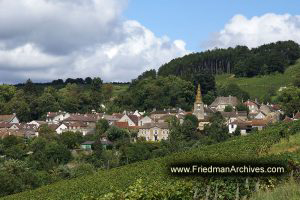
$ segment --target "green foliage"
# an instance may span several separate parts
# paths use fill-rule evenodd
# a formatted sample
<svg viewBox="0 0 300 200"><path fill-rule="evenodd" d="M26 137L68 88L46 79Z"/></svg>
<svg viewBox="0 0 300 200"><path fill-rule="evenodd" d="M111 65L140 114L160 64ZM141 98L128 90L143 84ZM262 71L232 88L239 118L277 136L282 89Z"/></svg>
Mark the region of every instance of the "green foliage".
<svg viewBox="0 0 300 200"><path fill-rule="evenodd" d="M101 119L97 121L96 125L96 129L95 132L96 130L96 135L100 136L106 132L109 128L109 124L107 120L105 119Z"/></svg>
<svg viewBox="0 0 300 200"><path fill-rule="evenodd" d="M119 128L115 126L111 126L107 131L106 133L109 140L111 141L115 141L121 139L125 139L123 138L129 137L128 132L124 129Z"/></svg>
<svg viewBox="0 0 300 200"><path fill-rule="evenodd" d="M228 83L230 84L220 86L218 89L218 92L219 96L230 96L228 95L234 96L241 100L245 100L250 98L248 93L247 92L242 90L238 85L233 83Z"/></svg>
<svg viewBox="0 0 300 200"><path fill-rule="evenodd" d="M279 73L273 73L269 75L257 76L250 78L241 77L237 77L231 74L216 75L216 82L218 86L227 85L225 84L233 83L237 84L241 89L248 92L253 101L256 97L261 101L267 97L268 101L273 100L269 93L270 89L277 92L280 87L288 86L293 84L294 82L298 80L297 75L300 74L300 64L298 61L297 63L288 67L283 74ZM246 100L248 99L243 99Z"/></svg>
<svg viewBox="0 0 300 200"><path fill-rule="evenodd" d="M74 148L79 146L83 141L83 138L81 133L79 132L75 132L75 133L71 131L66 131L68 132L63 132L59 137L59 141L63 144L67 146L68 149L74 149Z"/></svg>
<svg viewBox="0 0 300 200"><path fill-rule="evenodd" d="M88 163L81 163L77 164L73 169L72 167L71 173L71 177L75 178L78 177L84 176L86 175L90 175L94 173L95 171L95 170L94 166Z"/></svg>
<svg viewBox="0 0 300 200"><path fill-rule="evenodd" d="M208 71L213 74L229 73L233 73L238 76L243 76L250 77L258 75L269 74L273 72L282 72L286 69L288 65L294 64L296 60L300 57L300 49L298 44L292 41L286 41L282 42L281 41L274 43L266 44L250 50L245 46L238 46L234 48L220 49L208 50L204 52L186 55L181 58L176 58L160 67L158 71L158 75L165 76L170 75L174 75L182 77L190 77L192 74L196 74L202 71Z"/></svg>
<svg viewBox="0 0 300 200"><path fill-rule="evenodd" d="M236 107L237 111L247 111L247 113L249 113L249 109L248 106L244 105L243 103L239 103Z"/></svg>
<svg viewBox="0 0 300 200"><path fill-rule="evenodd" d="M296 200L300 199L300 184L294 180L292 178L291 180L287 182L282 184L273 190L261 191L258 192L253 195L250 199L251 200L288 200L286 199L292 200Z"/></svg>
<svg viewBox="0 0 300 200"><path fill-rule="evenodd" d="M129 87L128 91L120 95L114 102L117 106L122 107L127 110L129 109L134 110L134 109L143 110L151 110L154 108L161 109L166 108L179 107L186 110L190 110L194 100L194 88L191 82L185 81L177 77L171 76L166 77L159 77L155 79L143 79L134 84Z"/></svg>
<svg viewBox="0 0 300 200"><path fill-rule="evenodd" d="M26 189L29 189L34 188L35 177L24 161L15 160L11 159L4 162L4 163L0 164L0 196L4 196L10 194L20 192Z"/></svg>
<svg viewBox="0 0 300 200"><path fill-rule="evenodd" d="M282 90L279 94L277 98L278 101L282 107L283 110L286 114L290 116L300 110L300 88L297 88L292 86Z"/></svg>
<svg viewBox="0 0 300 200"><path fill-rule="evenodd" d="M16 93L16 88L14 86L8 85L0 85L0 102L7 102L11 100Z"/></svg>
<svg viewBox="0 0 300 200"><path fill-rule="evenodd" d="M192 122L193 127L197 128L199 123L198 120L198 119L195 115L191 114L188 114L184 116L184 121L188 120Z"/></svg>
<svg viewBox="0 0 300 200"><path fill-rule="evenodd" d="M212 143L215 143L227 140L230 136L228 132L227 126L225 124L225 120L222 116L220 112L217 112L216 114L215 112L211 119L211 124L205 126L204 129L204 134L211 139L207 141L215 141Z"/></svg>
<svg viewBox="0 0 300 200"><path fill-rule="evenodd" d="M232 106L228 105L227 105L224 110L224 112L232 112L234 110Z"/></svg>

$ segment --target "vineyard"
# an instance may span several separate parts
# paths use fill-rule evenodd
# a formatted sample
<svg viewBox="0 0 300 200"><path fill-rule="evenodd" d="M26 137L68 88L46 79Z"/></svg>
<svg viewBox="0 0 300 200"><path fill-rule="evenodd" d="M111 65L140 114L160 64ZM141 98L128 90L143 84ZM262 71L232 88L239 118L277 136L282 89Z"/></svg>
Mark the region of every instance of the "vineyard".
<svg viewBox="0 0 300 200"><path fill-rule="evenodd" d="M272 189L285 180L289 176L273 177L239 177L241 176L207 177L192 176L186 177L179 177L173 176L168 173L168 166L175 163L186 163L191 162L206 163L210 162L217 163L226 163L231 162L240 163L244 162L262 164L268 163L285 165L290 172L299 167L300 156L297 152L274 155L267 154L270 147L282 139L300 132L300 121L296 121L288 124L276 124L269 127L263 131L240 137L234 137L230 140L223 143L197 148L184 152L176 153L166 157L149 160L128 165L108 170L99 171L96 175L92 175L66 181L63 181L34 190L13 195L2 198L7 200L12 199L80 199L195 199L234 199L249 198L254 191L266 189L267 188Z"/></svg>

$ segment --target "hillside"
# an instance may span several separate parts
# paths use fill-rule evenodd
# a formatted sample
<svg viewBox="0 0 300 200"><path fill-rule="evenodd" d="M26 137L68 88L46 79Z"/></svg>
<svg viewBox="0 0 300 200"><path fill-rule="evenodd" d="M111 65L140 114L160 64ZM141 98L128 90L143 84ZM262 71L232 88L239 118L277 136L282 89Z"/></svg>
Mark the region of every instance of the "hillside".
<svg viewBox="0 0 300 200"><path fill-rule="evenodd" d="M221 86L222 85L232 83L236 83L243 90L248 92L252 99L253 98L263 98L264 95L268 93L269 90L273 88L277 90L281 87L287 86L291 84L292 84L296 77L296 74L300 74L300 60L298 60L296 64L289 66L285 72L283 73L276 73L268 75L251 77L251 78L244 77L238 78L234 77L234 75L230 74L228 74L216 75L216 81L217 85Z"/></svg>
<svg viewBox="0 0 300 200"><path fill-rule="evenodd" d="M238 190L241 195L250 195L254 189L257 178L247 178L248 186L243 186L245 182L246 177L204 178L198 177L178 178L169 175L167 172L169 164L187 162L216 162L220 163L227 162L236 162L277 163L286 164L289 159L293 164L295 159L299 161L299 157L295 156L286 155L266 157L262 152L267 152L272 145L279 142L283 136L281 132L286 132L287 135L294 134L299 131L300 121L289 124L289 132L286 124L279 124L272 126L261 132L242 137L235 137L226 142L194 149L186 152L177 153L166 157L144 161L116 168L106 171L100 171L93 175L67 181L63 181L31 191L25 192L2 198L5 199L91 199L107 194L104 199L114 199L130 195L138 195L141 199L161 199L161 197L191 199L196 192L202 198L206 195L213 197L216 193L215 189L216 187L224 199L230 199L236 196L237 182L240 185ZM267 187L269 181L265 178L261 178L260 184ZM207 187L211 188L210 193L205 192ZM273 179L272 184L276 184ZM145 197L140 195L146 195Z"/></svg>

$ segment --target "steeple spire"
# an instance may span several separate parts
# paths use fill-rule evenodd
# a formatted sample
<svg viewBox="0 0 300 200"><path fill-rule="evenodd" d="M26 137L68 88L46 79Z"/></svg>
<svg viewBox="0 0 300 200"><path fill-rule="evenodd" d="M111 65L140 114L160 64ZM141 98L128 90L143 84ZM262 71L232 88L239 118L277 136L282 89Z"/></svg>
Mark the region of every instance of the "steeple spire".
<svg viewBox="0 0 300 200"><path fill-rule="evenodd" d="M202 103L202 98L200 84L198 84L197 95L196 94L196 99L195 103Z"/></svg>

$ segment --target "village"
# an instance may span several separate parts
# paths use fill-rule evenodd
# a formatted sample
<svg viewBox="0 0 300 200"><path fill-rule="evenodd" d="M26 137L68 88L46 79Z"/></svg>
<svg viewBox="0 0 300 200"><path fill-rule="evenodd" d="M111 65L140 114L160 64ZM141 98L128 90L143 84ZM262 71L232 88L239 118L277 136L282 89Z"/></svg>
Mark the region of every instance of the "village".
<svg viewBox="0 0 300 200"><path fill-rule="evenodd" d="M211 105L205 105L202 100L201 89L199 84L198 86L193 112L187 112L179 108L159 110L154 109L145 116L145 111L141 112L137 110L135 111L125 111L122 113L114 113L110 115L93 111L87 114L69 113L63 111L55 112L48 112L45 121L34 120L28 123L20 123L16 114L6 115L0 115L0 139L9 135L13 135L26 138L39 137L39 127L46 124L50 128L58 134L68 131L75 132L79 132L84 136L95 133L96 122L101 119L107 120L110 126L115 126L119 128L135 131L138 138L143 138L147 141L159 141L168 139L170 128L167 119L173 116L177 118L182 123L185 116L189 114L194 114L197 118L199 123L198 130L203 130L205 126L209 126L211 116L218 111L224 117L226 126L228 127L228 133L231 134L238 131L240 135L246 135L253 130L263 130L267 125L281 121L288 122L300 119L300 111L291 118L286 116L283 120L284 113L277 104L265 104L254 101L248 100L244 102L240 102L236 97L232 96L224 97L220 96L215 99ZM81 148L90 150L94 141L86 141L81 146ZM241 103L248 108L248 111L238 111L237 106ZM111 143L104 134L101 140L102 143Z"/></svg>

